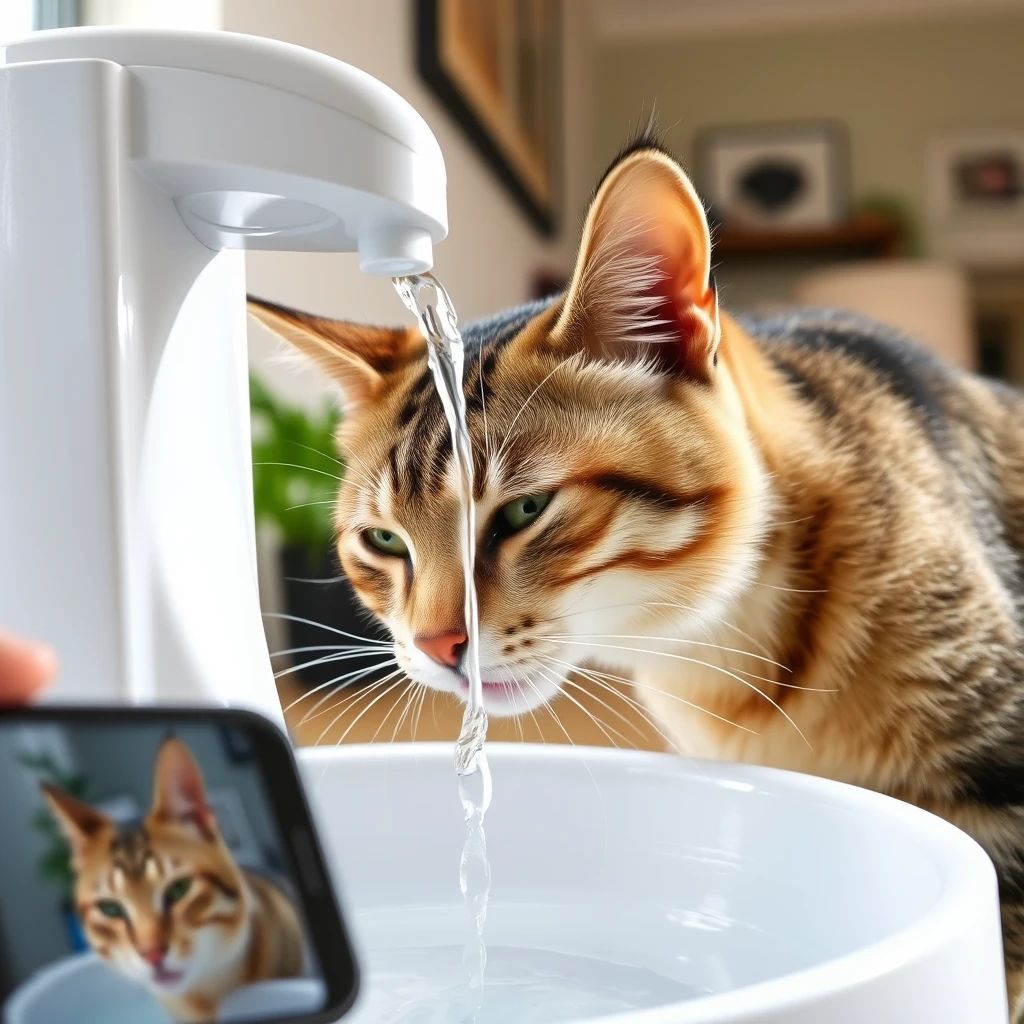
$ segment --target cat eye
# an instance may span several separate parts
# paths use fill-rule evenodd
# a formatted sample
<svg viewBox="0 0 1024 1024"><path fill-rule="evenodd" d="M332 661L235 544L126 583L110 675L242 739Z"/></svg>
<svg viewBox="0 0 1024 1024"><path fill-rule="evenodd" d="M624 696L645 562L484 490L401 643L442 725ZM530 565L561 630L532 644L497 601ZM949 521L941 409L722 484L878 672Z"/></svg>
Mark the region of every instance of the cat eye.
<svg viewBox="0 0 1024 1024"><path fill-rule="evenodd" d="M121 903L111 900L102 900L97 902L97 907L103 915L109 918L117 919L126 917L125 910Z"/></svg>
<svg viewBox="0 0 1024 1024"><path fill-rule="evenodd" d="M522 530L538 517L549 503L553 495L549 493L518 498L504 505L501 510L501 514L506 524L514 532Z"/></svg>
<svg viewBox="0 0 1024 1024"><path fill-rule="evenodd" d="M169 907L180 901L189 891L191 886L191 878L184 878L176 881L166 888L164 895L164 900L165 906Z"/></svg>
<svg viewBox="0 0 1024 1024"><path fill-rule="evenodd" d="M409 553L408 548L404 540L394 532L379 528L365 530L362 536L365 542L382 553L398 557L406 557Z"/></svg>

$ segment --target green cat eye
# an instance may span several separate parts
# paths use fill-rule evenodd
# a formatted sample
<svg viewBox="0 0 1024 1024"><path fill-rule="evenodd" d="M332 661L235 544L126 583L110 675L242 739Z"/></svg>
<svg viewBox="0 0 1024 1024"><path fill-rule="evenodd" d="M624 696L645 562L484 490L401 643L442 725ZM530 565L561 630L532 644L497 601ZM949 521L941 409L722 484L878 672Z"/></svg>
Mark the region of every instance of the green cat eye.
<svg viewBox="0 0 1024 1024"><path fill-rule="evenodd" d="M125 911L121 903L111 900L102 900L97 902L97 907L104 916L115 919L127 917Z"/></svg>
<svg viewBox="0 0 1024 1024"><path fill-rule="evenodd" d="M552 493L546 493L518 498L508 503L501 509L501 513L506 523L514 531L522 530L536 519L552 499Z"/></svg>
<svg viewBox="0 0 1024 1024"><path fill-rule="evenodd" d="M182 878L173 883L165 890L164 897L165 905L169 907L182 899L188 892L191 886L191 878Z"/></svg>
<svg viewBox="0 0 1024 1024"><path fill-rule="evenodd" d="M372 528L364 532L363 537L368 544L383 553L403 558L409 554L408 547L402 538L392 531L379 528Z"/></svg>

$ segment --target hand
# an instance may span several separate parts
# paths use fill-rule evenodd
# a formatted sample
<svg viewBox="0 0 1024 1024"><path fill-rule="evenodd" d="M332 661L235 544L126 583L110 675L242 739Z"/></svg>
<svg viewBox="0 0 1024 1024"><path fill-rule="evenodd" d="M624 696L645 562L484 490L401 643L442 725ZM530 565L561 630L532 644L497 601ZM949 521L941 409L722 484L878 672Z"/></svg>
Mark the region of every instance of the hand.
<svg viewBox="0 0 1024 1024"><path fill-rule="evenodd" d="M47 685L56 673L57 659L53 651L44 645L24 640L0 629L0 705L18 705L28 703L32 696Z"/></svg>

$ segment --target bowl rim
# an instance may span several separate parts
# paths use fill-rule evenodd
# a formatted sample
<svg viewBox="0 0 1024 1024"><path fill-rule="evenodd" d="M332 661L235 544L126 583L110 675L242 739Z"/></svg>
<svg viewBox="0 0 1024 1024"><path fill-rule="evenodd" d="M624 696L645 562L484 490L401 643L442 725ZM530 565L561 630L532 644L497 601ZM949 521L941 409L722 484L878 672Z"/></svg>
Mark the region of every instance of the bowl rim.
<svg viewBox="0 0 1024 1024"><path fill-rule="evenodd" d="M918 920L869 945L818 964L754 984L676 1004L669 1004L600 1018L600 1024L664 1024L666 1011L671 1011L674 1024L712 1024L742 1019L742 1014L763 1014L793 1009L864 985L935 953L962 933L962 922L976 915L991 900L998 909L998 887L994 865L981 845L961 829L937 815L896 798L844 782L778 768L686 757L671 753L561 744L487 743L487 758L493 762L585 761L611 764L629 774L671 776L702 784L730 783L785 795L799 794L840 807L862 809L893 826L933 854L943 873L943 885L937 900ZM451 760L454 745L441 742L410 742L390 744L348 744L338 747L306 747L296 750L300 760L324 767L332 763ZM316 777L306 783L315 790Z"/></svg>

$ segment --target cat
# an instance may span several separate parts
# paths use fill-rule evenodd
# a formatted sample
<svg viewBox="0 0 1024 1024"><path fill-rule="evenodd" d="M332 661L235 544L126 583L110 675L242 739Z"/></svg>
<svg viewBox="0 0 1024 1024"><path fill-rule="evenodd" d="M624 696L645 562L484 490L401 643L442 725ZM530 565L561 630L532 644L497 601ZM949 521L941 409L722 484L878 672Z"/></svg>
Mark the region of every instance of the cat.
<svg viewBox="0 0 1024 1024"><path fill-rule="evenodd" d="M264 980L302 976L305 958L301 928L293 903L276 885L239 867L221 837L214 814L208 805L201 773L186 744L170 737L161 746L156 759L153 804L141 827L125 830L94 808L45 783L41 785L45 799L70 846L75 877L74 902L90 947L117 971L146 986L173 1020L189 1024L214 1021L221 1000L238 986Z"/></svg>
<svg viewBox="0 0 1024 1024"><path fill-rule="evenodd" d="M574 670L598 687L632 679L637 698L676 748L688 754L759 763L832 777L914 802L965 829L989 851L999 873L1007 979L1014 1021L1024 1014L1024 394L950 367L890 329L836 311L733 317L721 310L711 270L712 242L703 205L681 165L648 133L626 148L602 178L589 207L575 268L565 292L467 326L465 390L475 463L482 674L491 715L522 713L572 687ZM465 630L449 436L417 330L355 326L252 300L249 310L337 381L348 407L338 439L346 470L337 505L337 547L344 570L363 603L391 629L397 663L412 680L465 697Z"/></svg>

